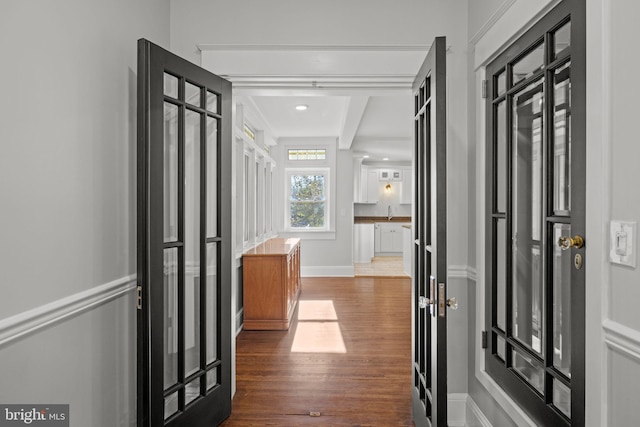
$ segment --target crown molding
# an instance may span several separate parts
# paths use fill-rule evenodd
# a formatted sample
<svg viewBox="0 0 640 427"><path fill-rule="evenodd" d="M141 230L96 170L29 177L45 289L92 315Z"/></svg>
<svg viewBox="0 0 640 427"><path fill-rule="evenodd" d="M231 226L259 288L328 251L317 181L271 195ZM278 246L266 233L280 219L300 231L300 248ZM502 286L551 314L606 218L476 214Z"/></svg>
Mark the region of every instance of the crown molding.
<svg viewBox="0 0 640 427"><path fill-rule="evenodd" d="M467 42L471 45L475 45L493 26L508 10L517 0L505 0L499 8L495 12L480 28L472 38Z"/></svg>
<svg viewBox="0 0 640 427"><path fill-rule="evenodd" d="M195 45L201 51L350 51L373 52L387 52L389 51L396 52L400 51L407 52L428 52L431 46L426 44L424 45L411 44L403 45L383 44L379 45L327 45L305 44L219 44L204 43Z"/></svg>

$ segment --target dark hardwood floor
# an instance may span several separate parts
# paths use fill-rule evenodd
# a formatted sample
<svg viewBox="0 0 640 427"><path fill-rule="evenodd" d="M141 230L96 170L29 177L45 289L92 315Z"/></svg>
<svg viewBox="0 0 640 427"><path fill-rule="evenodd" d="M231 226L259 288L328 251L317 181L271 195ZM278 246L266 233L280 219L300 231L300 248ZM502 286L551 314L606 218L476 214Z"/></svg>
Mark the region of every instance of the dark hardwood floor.
<svg viewBox="0 0 640 427"><path fill-rule="evenodd" d="M295 322L288 331L242 331L237 337L237 390L234 398L232 415L221 426L411 426L411 373L410 278L303 278L301 296Z"/></svg>

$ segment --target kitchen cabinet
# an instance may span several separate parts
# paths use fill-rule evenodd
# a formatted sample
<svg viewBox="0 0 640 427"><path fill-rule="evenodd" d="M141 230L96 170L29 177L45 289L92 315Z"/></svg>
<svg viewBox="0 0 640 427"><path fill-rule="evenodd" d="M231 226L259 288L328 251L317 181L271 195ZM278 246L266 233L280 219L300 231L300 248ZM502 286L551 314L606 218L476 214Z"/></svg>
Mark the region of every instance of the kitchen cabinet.
<svg viewBox="0 0 640 427"><path fill-rule="evenodd" d="M366 166L361 166L359 171L357 171L359 178L354 178L354 181L357 187L355 193L354 203L377 203L379 196L379 189L380 185L378 177L378 172L376 169L372 169Z"/></svg>
<svg viewBox="0 0 640 427"><path fill-rule="evenodd" d="M378 170L379 176L379 181L388 182L397 182L402 180L402 174L401 170L393 169L380 169Z"/></svg>
<svg viewBox="0 0 640 427"><path fill-rule="evenodd" d="M402 252L402 237L401 228L394 225L390 225L381 227L380 238L380 252Z"/></svg>
<svg viewBox="0 0 640 427"><path fill-rule="evenodd" d="M370 263L372 258L374 257L374 223L367 223L365 224L354 224L354 262L361 263Z"/></svg>
<svg viewBox="0 0 640 427"><path fill-rule="evenodd" d="M367 180L366 203L377 203L379 198L379 189L380 183L379 183L377 171L373 170L368 170L367 175Z"/></svg>
<svg viewBox="0 0 640 427"><path fill-rule="evenodd" d="M299 298L301 286L300 273L300 238L272 238L243 254L243 286L244 330L288 330L293 319L293 315Z"/></svg>
<svg viewBox="0 0 640 427"><path fill-rule="evenodd" d="M410 226L403 226L402 230L403 240L403 271L408 275L412 275L412 251L414 246L414 242L412 238L412 231Z"/></svg>
<svg viewBox="0 0 640 427"><path fill-rule="evenodd" d="M406 204L411 204L413 199L412 186L412 169L402 169L402 182L401 199L401 203Z"/></svg>
<svg viewBox="0 0 640 427"><path fill-rule="evenodd" d="M402 227L405 223L376 223L378 242L375 243L375 251L381 253L397 253L399 254L403 252L403 238Z"/></svg>

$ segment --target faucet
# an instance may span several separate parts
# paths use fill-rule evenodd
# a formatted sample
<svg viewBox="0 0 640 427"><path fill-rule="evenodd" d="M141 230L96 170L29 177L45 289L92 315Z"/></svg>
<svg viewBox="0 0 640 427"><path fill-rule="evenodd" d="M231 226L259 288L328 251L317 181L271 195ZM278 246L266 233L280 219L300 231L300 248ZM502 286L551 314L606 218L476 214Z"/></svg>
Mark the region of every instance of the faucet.
<svg viewBox="0 0 640 427"><path fill-rule="evenodd" d="M393 218L392 217L391 205L388 205L388 219L389 221Z"/></svg>

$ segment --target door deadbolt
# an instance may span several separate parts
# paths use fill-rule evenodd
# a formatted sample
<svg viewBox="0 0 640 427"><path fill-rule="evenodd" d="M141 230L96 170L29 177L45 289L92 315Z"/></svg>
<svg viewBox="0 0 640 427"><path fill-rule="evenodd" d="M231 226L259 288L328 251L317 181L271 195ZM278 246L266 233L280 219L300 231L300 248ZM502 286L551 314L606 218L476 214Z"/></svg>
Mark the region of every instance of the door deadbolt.
<svg viewBox="0 0 640 427"><path fill-rule="evenodd" d="M574 258L574 268L578 270L582 268L583 264L583 260L582 255L578 254L576 254Z"/></svg>

